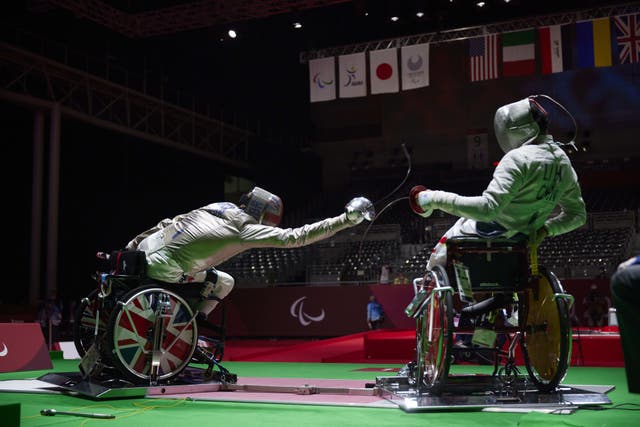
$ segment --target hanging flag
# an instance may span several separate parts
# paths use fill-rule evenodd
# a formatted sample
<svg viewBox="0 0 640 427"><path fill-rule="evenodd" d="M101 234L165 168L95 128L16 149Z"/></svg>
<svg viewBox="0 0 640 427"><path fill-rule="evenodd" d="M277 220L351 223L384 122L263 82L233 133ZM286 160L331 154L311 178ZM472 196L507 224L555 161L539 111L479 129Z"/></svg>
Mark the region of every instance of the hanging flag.
<svg viewBox="0 0 640 427"><path fill-rule="evenodd" d="M498 78L498 35L492 34L486 36L469 39L470 73L470 81L477 81Z"/></svg>
<svg viewBox="0 0 640 427"><path fill-rule="evenodd" d="M563 65L563 51L561 25L553 25L539 28L539 38L541 62L541 70L542 74L548 74L561 72L564 70Z"/></svg>
<svg viewBox="0 0 640 427"><path fill-rule="evenodd" d="M629 63L638 63L640 56L640 14L631 14L627 15L616 16L612 19L615 25L614 30L616 43L618 51L618 56L620 64Z"/></svg>
<svg viewBox="0 0 640 427"><path fill-rule="evenodd" d="M611 41L611 35L609 17L586 21L576 23L577 57L579 68L612 66Z"/></svg>
<svg viewBox="0 0 640 427"><path fill-rule="evenodd" d="M534 73L535 69L535 33L534 29L503 33L502 36L503 75L504 76L515 76L530 75Z"/></svg>
<svg viewBox="0 0 640 427"><path fill-rule="evenodd" d="M399 91L399 82L397 58L397 48L390 48L392 49L377 50L369 52L371 88L371 94L390 93Z"/></svg>
<svg viewBox="0 0 640 427"><path fill-rule="evenodd" d="M335 69L335 57L326 57L324 58L314 59L309 61L310 102L317 102L333 100L336 98Z"/></svg>
<svg viewBox="0 0 640 427"><path fill-rule="evenodd" d="M367 92L366 69L366 63L365 52L346 55L342 55L338 57L339 89L339 98L349 98L366 96Z"/></svg>
<svg viewBox="0 0 640 427"><path fill-rule="evenodd" d="M409 90L429 86L429 43L424 44L412 45L402 47L401 51L402 77L402 90Z"/></svg>

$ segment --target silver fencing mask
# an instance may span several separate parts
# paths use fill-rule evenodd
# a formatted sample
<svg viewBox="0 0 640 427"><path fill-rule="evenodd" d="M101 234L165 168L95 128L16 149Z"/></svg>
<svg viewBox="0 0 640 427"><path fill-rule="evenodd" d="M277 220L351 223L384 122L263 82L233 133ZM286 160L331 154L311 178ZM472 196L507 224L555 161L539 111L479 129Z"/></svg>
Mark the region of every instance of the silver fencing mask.
<svg viewBox="0 0 640 427"><path fill-rule="evenodd" d="M496 111L494 119L494 128L497 140L500 146L505 153L511 150L531 142L536 139L540 132L540 128L533 115L530 103L530 98L526 98L516 102L502 106Z"/></svg>

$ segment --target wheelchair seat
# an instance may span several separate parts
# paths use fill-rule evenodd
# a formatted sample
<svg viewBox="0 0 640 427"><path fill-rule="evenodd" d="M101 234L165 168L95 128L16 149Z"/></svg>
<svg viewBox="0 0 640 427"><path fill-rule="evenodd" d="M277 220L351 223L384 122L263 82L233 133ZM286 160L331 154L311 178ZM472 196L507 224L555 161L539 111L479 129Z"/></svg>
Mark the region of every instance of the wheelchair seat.
<svg viewBox="0 0 640 427"><path fill-rule="evenodd" d="M528 238L523 233L510 238L498 237L488 239L480 236L455 236L446 240L447 250L447 271L452 277L456 277L456 271L468 271L469 280L473 291L494 291L498 290L513 291L526 284L528 277Z"/></svg>

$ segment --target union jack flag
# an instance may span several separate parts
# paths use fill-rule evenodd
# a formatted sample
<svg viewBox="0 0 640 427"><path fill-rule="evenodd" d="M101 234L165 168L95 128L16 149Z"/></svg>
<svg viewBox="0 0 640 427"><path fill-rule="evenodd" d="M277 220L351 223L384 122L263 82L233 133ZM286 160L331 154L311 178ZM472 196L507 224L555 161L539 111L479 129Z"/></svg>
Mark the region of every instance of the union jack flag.
<svg viewBox="0 0 640 427"><path fill-rule="evenodd" d="M153 348L153 330L155 324L158 304L162 304L159 297L162 292L150 292L140 294L126 305L120 315L114 339L122 362L127 365L132 372L142 376L149 375L150 371ZM168 306L163 310L161 321L164 326L164 334L160 339L160 350L162 354L158 375L162 376L186 365L190 358L193 346L198 342L194 336L193 322L186 307L182 305L180 301L170 297Z"/></svg>
<svg viewBox="0 0 640 427"><path fill-rule="evenodd" d="M638 14L631 14L629 15L616 16L613 18L615 25L615 32L616 40L619 52L619 59L621 64L626 63L635 63L639 62L640 52L640 22Z"/></svg>

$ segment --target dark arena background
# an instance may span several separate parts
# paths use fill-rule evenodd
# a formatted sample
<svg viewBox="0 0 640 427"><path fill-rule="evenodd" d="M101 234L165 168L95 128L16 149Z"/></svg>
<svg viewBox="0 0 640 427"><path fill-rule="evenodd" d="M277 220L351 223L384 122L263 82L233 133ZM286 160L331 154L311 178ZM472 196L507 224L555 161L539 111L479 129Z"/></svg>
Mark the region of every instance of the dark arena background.
<svg viewBox="0 0 640 427"><path fill-rule="evenodd" d="M438 411L426 414L408 414L366 401L288 401L259 396L228 403L226 399L145 396L108 405L72 397L0 390L0 414L10 414L19 403L18 426L79 425L83 419L42 416L41 409L116 413L116 425L185 425L197 422L242 425L451 425L532 425L628 426L637 424L640 395L627 392L624 362L610 294L610 278L620 263L640 253L640 14L640 1L419 0L30 0L5 2L0 7L0 133L2 137L5 276L0 297L0 324L39 324L55 369L76 370L78 361L63 357L73 337L74 313L81 299L95 287L96 252L121 249L136 235L163 220L216 201L234 201L256 185L279 195L284 203L283 227L296 227L341 213L351 198L364 195L374 202L378 211L419 184L468 196L482 194L502 154L492 127L497 107L536 94L547 94L561 103L575 118L577 133L569 116L551 105L550 133L564 143L576 137L568 151L579 178L588 217L585 225L567 234L546 239L539 248L539 262L554 272L571 296L572 353L566 383L613 385L612 404L564 415L525 411L507 414ZM416 356L415 320L403 311L414 296L413 279L422 277L432 248L457 218L438 211L426 219L412 213L405 199L386 208L370 228L367 222L318 243L295 249L250 249L217 267L235 277L235 288L212 317L226 325L226 366L243 378L316 378L371 382L382 372L395 372ZM510 75L502 46L496 51L496 75L476 81L470 75L470 41L496 33L502 39L521 30L531 30L533 47L529 70ZM371 52L392 49L402 75L402 48L427 45L426 83L411 89L401 74L398 86L375 94ZM607 22L608 38L597 46L609 53L604 60L591 51L591 63L585 62L580 27L585 22ZM341 57L363 54L364 92L350 96L339 74ZM561 70L546 72L538 29L551 26L561 33ZM321 59L332 59L334 95L326 98L313 74ZM386 311L382 330L368 331L365 305L374 294ZM454 362L456 372L491 372L484 359ZM10 373L0 368L0 382L38 377L46 368ZM629 24L623 35L617 23L620 16ZM61 315L51 318L54 305Z"/></svg>

